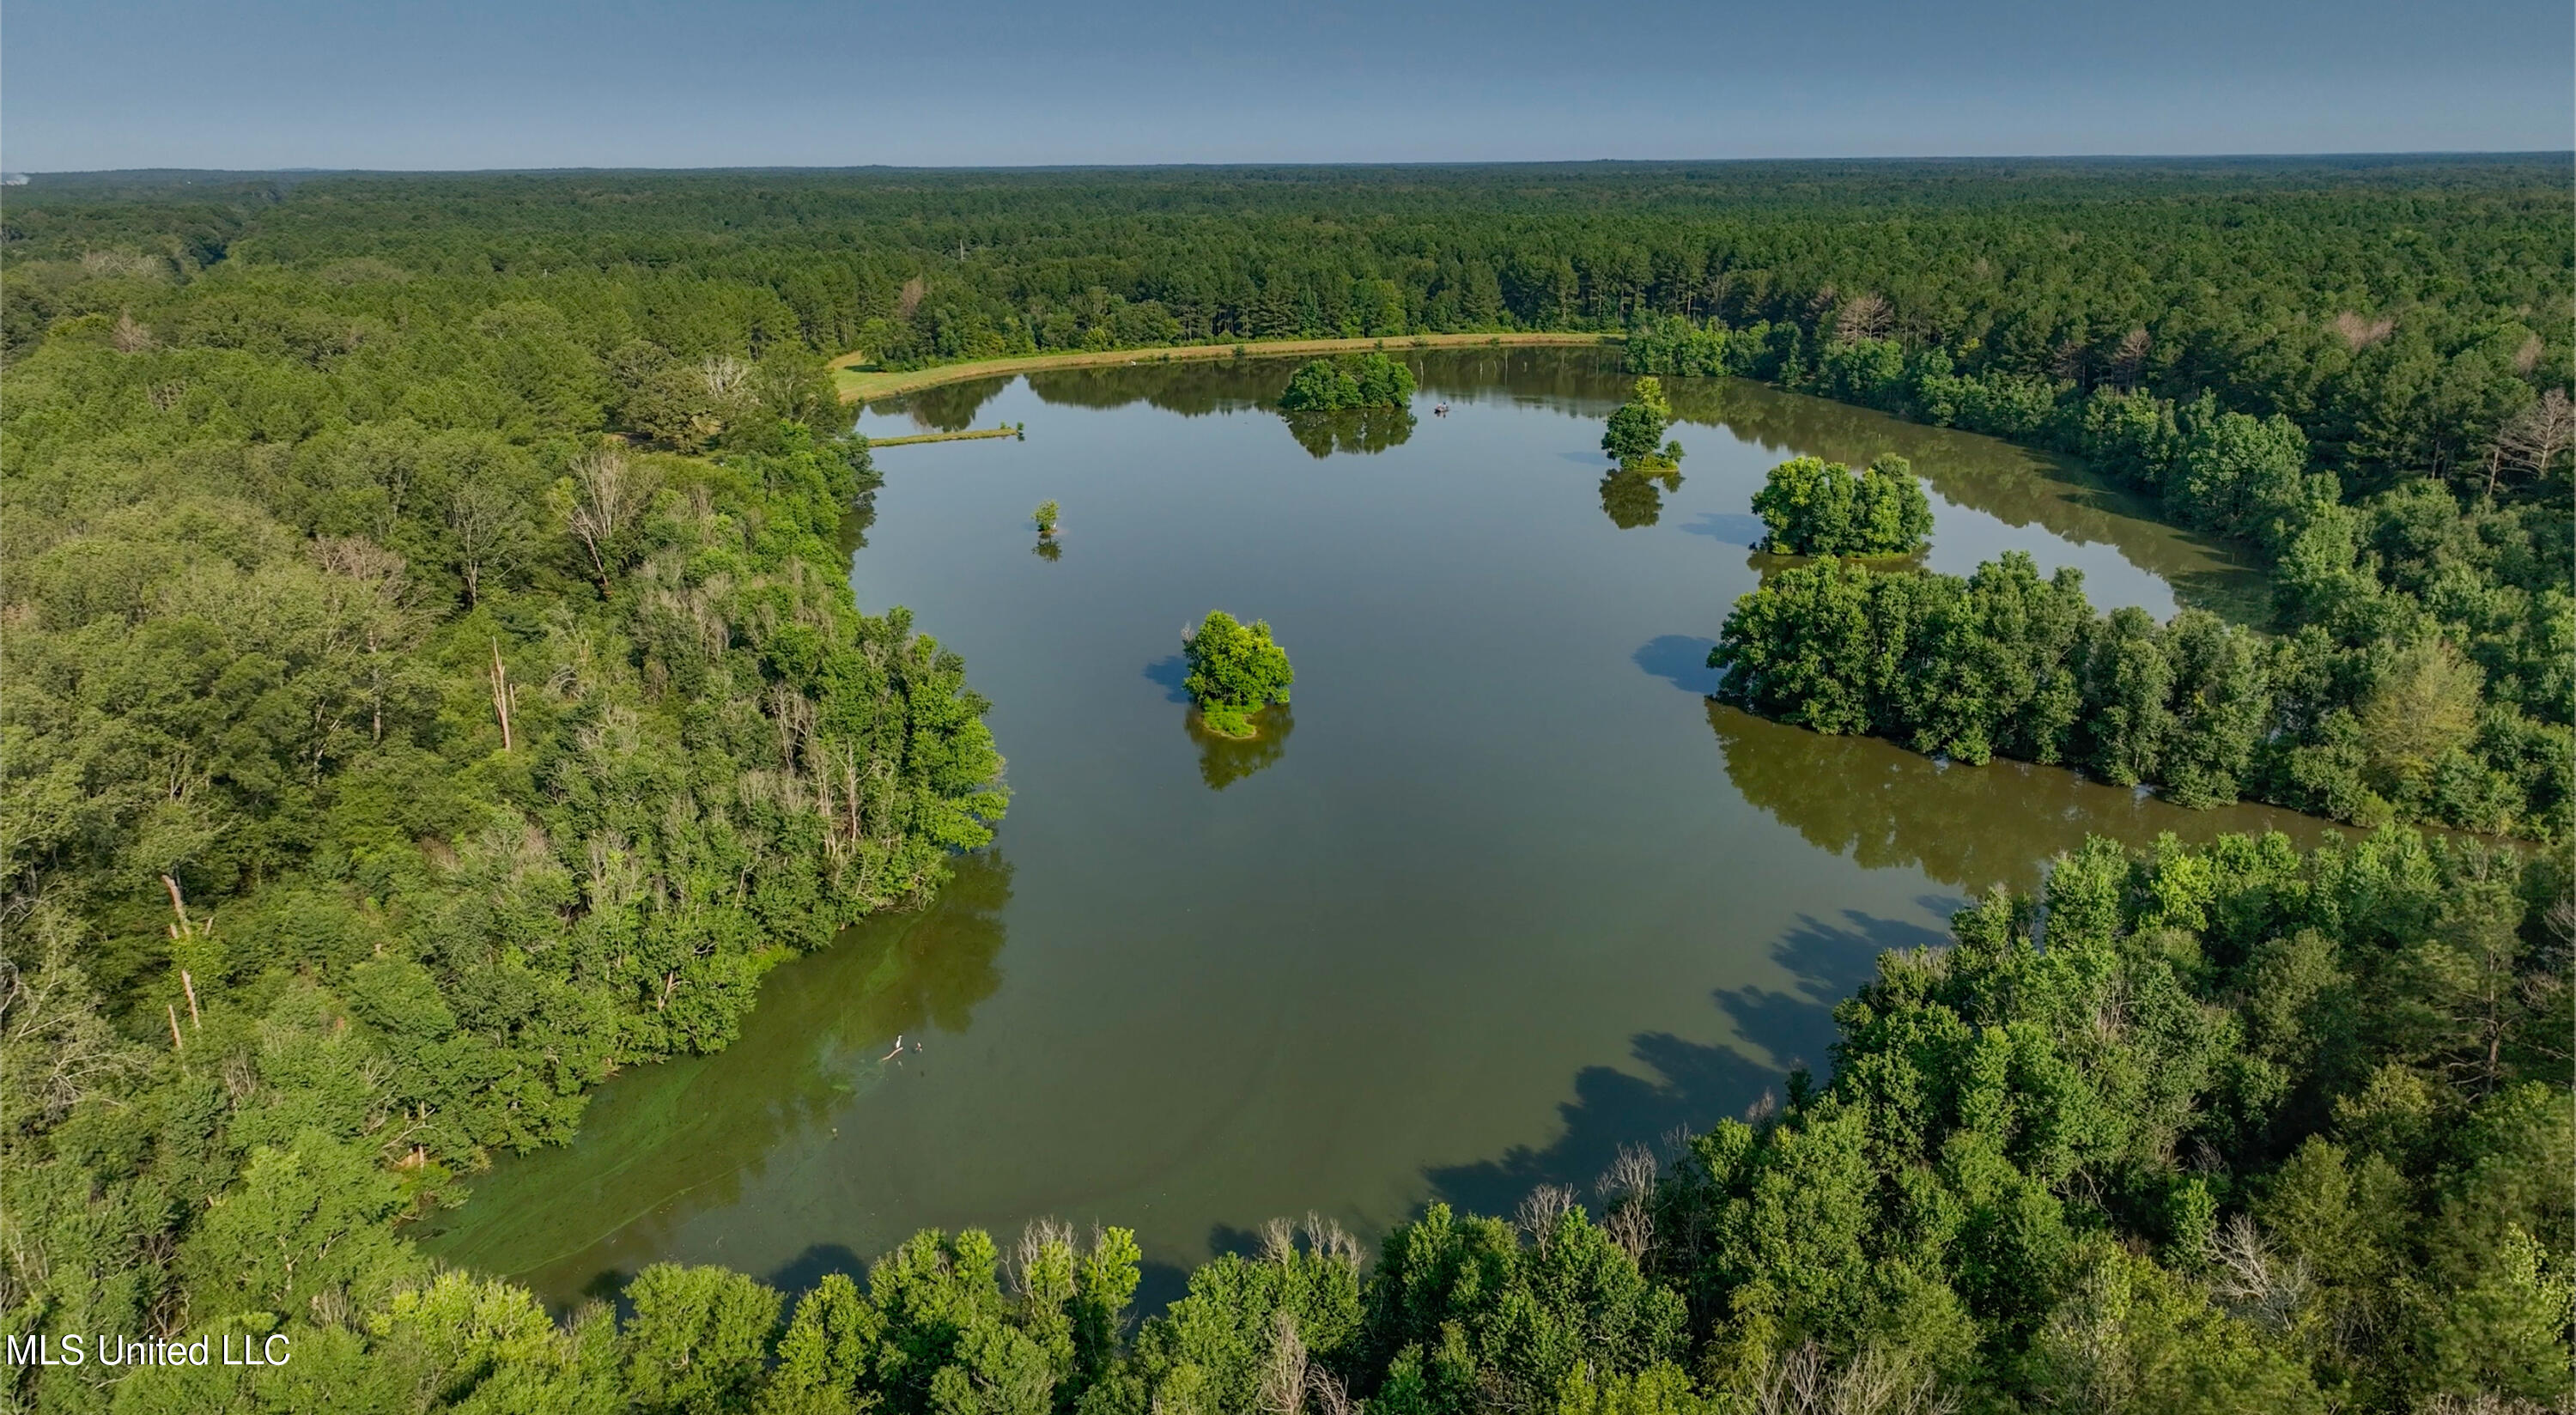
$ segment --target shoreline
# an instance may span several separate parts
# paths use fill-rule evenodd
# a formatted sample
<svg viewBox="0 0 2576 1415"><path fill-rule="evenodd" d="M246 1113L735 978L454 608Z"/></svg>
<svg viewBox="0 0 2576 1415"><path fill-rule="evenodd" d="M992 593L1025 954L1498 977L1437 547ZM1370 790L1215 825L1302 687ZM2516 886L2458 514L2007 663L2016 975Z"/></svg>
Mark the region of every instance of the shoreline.
<svg viewBox="0 0 2576 1415"><path fill-rule="evenodd" d="M869 439L869 447L878 448L923 443L1013 437L1022 436L1016 427L1005 426L1000 428L928 433Z"/></svg>
<svg viewBox="0 0 2576 1415"><path fill-rule="evenodd" d="M959 381L1062 369L1233 357L1239 347L1247 358L1452 347L1600 346L1623 342L1623 335L1519 332L1513 333L1427 334L1380 338L1249 341L1011 357L948 364L897 372L862 372L851 366L863 359L859 353L842 354L829 364L840 399L845 404L901 395Z"/></svg>

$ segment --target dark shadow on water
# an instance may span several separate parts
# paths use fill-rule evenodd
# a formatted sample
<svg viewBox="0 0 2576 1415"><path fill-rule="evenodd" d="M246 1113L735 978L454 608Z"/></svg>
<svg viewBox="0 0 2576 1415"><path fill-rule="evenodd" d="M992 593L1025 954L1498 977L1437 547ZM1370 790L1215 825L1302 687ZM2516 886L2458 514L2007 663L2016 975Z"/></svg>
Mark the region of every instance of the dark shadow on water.
<svg viewBox="0 0 2576 1415"><path fill-rule="evenodd" d="M1602 467L1607 455L1597 450L1591 451L1573 451L1561 452L1557 454L1560 459L1593 468Z"/></svg>
<svg viewBox="0 0 2576 1415"><path fill-rule="evenodd" d="M1740 513L1702 513L1695 521L1680 527L1685 533L1712 538L1726 544L1752 548L1759 545L1768 535L1768 527L1759 517Z"/></svg>
<svg viewBox="0 0 2576 1415"><path fill-rule="evenodd" d="M1207 1250L1211 1258L1229 1254L1245 1257L1255 1256L1262 1250L1261 1236L1255 1231L1220 1222L1211 1226L1207 1242Z"/></svg>
<svg viewBox="0 0 2576 1415"><path fill-rule="evenodd" d="M864 1291L869 1260L863 1258L845 1244L819 1243L807 1247L797 1258L766 1276L767 1284L788 1295L791 1305L797 1296L813 1289L828 1274L841 1273L851 1277Z"/></svg>
<svg viewBox="0 0 2576 1415"><path fill-rule="evenodd" d="M1943 930L1844 909L1839 923L1827 923L1806 915L1773 949L1773 959L1795 975L1793 990L1776 991L1756 986L1718 990L1714 999L1742 1035L1755 1039L1785 1068L1804 1066L1821 1077L1830 1071L1830 1049L1838 1037L1831 1010L1876 976L1876 959L1886 951L1941 946L1950 940ZM1926 899L1925 905L1946 916L1966 901Z"/></svg>
<svg viewBox="0 0 2576 1415"><path fill-rule="evenodd" d="M613 1267L601 1270L580 1287L578 1295L582 1301L611 1303L616 1307L621 1322L631 1315L631 1307L626 1298L626 1290L636 1274Z"/></svg>
<svg viewBox="0 0 2576 1415"><path fill-rule="evenodd" d="M1129 1310L1129 1320L1140 1320L1160 1314L1173 1303L1186 1296L1190 1269L1176 1264L1148 1260L1140 1263L1140 1281Z"/></svg>
<svg viewBox="0 0 2576 1415"><path fill-rule="evenodd" d="M1661 635L1642 646L1632 655L1632 661L1645 672L1695 695L1705 696L1716 691L1723 676L1721 671L1707 666L1707 658L1715 643L1711 639L1677 635Z"/></svg>
<svg viewBox="0 0 2576 1415"><path fill-rule="evenodd" d="M1651 1081L1608 1066L1587 1066L1574 1077L1575 1100L1561 1106L1564 1134L1544 1149L1515 1147L1493 1161L1431 1169L1427 1174L1433 1198L1467 1212L1508 1217L1531 1190L1543 1184L1569 1185L1588 1198L1592 1184L1609 1167L1623 1144L1652 1143L1679 1126L1698 1133L1749 1106L1766 1088L1776 1089L1781 1079L1777 1069L1730 1049L1693 1043L1667 1033L1647 1033L1632 1039L1632 1057L1657 1077Z"/></svg>
<svg viewBox="0 0 2576 1415"><path fill-rule="evenodd" d="M1655 1145L1677 1128L1700 1134L1722 1119L1741 1116L1766 1093L1781 1096L1787 1071L1803 1065L1822 1079L1830 1070L1834 1006L1872 977L1881 952L1943 943L1947 935L1920 925L1845 911L1838 924L1806 918L1772 946L1771 957L1793 976L1785 992L1756 987L1721 989L1711 999L1761 1057L1733 1047L1699 1044L1662 1032L1640 1034L1631 1041L1632 1057L1653 1079L1608 1066L1587 1066L1574 1077L1575 1100L1560 1107L1564 1133L1543 1150L1517 1146L1497 1159L1427 1171L1433 1198L1469 1212L1508 1217L1531 1190L1545 1184L1568 1185L1587 1201L1623 1145Z"/></svg>
<svg viewBox="0 0 2576 1415"><path fill-rule="evenodd" d="M1147 664L1143 671L1143 676L1164 689L1167 702L1186 706L1191 700L1185 686L1188 670L1186 659L1182 655L1174 654Z"/></svg>

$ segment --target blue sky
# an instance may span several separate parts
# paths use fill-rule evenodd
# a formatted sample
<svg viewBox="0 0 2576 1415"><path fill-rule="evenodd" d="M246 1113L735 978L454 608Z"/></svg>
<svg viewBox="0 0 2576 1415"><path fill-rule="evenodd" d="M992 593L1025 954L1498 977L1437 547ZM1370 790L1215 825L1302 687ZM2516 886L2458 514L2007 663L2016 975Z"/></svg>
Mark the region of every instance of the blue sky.
<svg viewBox="0 0 2576 1415"><path fill-rule="evenodd" d="M1541 4L1518 0L1229 4L1163 0L775 0L686 4L665 0L10 0L0 44L0 166L36 171L156 166L458 168L570 166L915 165L2567 149L2576 142L2576 9L2565 0L2173 0L2154 6L2031 0Z"/></svg>

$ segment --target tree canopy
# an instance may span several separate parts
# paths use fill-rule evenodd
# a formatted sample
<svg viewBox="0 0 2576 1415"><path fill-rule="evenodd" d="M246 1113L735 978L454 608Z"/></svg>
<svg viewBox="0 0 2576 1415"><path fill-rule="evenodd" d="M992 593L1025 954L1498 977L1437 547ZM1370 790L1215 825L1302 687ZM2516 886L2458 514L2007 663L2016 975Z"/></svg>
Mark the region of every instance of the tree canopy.
<svg viewBox="0 0 2576 1415"><path fill-rule="evenodd" d="M1271 705L1288 703L1294 674L1285 650L1275 642L1266 620L1243 624L1222 610L1211 610L1200 625L1184 636L1184 654L1188 671L1183 685L1201 713L1208 730L1229 738L1254 735L1249 715Z"/></svg>
<svg viewBox="0 0 2576 1415"><path fill-rule="evenodd" d="M1906 459L1892 454L1875 459L1858 475L1842 464L1811 457L1793 458L1774 467L1767 475L1765 487L1753 497L1752 508L1770 530L1763 548L1784 554L1870 557L1913 554L1925 545L1934 523L1927 496Z"/></svg>
<svg viewBox="0 0 2576 1415"><path fill-rule="evenodd" d="M1280 397L1279 406L1287 412L1331 412L1407 408L1416 389L1412 369L1385 354L1373 352L1363 355L1310 361L1297 368Z"/></svg>
<svg viewBox="0 0 2576 1415"><path fill-rule="evenodd" d="M1609 416L1600 446L1626 470L1661 470L1678 461L1679 447L1663 443L1664 433L1675 418L1659 378L1648 376L1636 379L1629 398Z"/></svg>

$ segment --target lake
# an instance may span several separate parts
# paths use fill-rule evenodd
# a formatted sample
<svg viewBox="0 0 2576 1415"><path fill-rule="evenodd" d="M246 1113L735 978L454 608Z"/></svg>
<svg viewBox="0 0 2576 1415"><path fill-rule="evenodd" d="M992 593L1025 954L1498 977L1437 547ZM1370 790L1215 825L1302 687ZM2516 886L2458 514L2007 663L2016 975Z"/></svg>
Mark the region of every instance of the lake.
<svg viewBox="0 0 2576 1415"><path fill-rule="evenodd" d="M852 929L834 949L778 967L731 1050L630 1071L600 1088L574 1145L502 1162L421 1233L432 1252L573 1301L657 1260L722 1263L793 1287L863 1263L920 1227L1017 1229L1040 1215L1136 1228L1149 1262L1148 1302L1270 1217L1318 1211L1371 1238L1432 1200L1506 1213L1538 1183L1591 1184L1620 1147L1744 1112L1797 1066L1826 1067L1833 1005L1868 977L1880 950L1940 943L1946 914L1990 886L2035 887L2049 858L2095 832L2134 842L2279 827L2308 844L2329 827L2263 807L2194 812L2046 767L1942 765L1878 741L1825 738L1709 704L1705 656L1732 602L1772 567L1748 504L1771 464L1804 452L1853 463L1901 452L1928 483L1937 519L1929 565L1959 573L2007 549L2082 570L2095 605L2259 613L2264 586L2224 547L2150 520L2148 508L2042 454L1735 381L1668 380L1686 453L1677 485L1605 476L1600 422L1625 394L1612 350L1406 351L1423 385L1412 416L1293 424L1267 409L1294 365L1259 359L1085 369L945 386L862 414L873 435L1025 423L1026 437L883 448L872 513L853 518L852 582L862 607L911 606L919 627L963 654L1009 764L1010 816L933 906ZM1295 702L1246 745L1197 733L1179 689L1180 630L1214 608L1269 621L1296 663ZM1057 554L1043 554L1028 515L1042 498L1063 504Z"/></svg>

